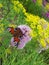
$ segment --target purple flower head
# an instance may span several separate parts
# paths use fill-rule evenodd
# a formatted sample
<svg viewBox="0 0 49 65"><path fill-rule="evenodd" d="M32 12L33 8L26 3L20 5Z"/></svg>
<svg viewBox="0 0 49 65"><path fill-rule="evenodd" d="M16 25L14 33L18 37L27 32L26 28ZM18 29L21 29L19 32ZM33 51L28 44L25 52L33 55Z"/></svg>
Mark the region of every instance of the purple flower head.
<svg viewBox="0 0 49 65"><path fill-rule="evenodd" d="M49 3L49 0L43 0L43 6L46 6L47 3Z"/></svg>
<svg viewBox="0 0 49 65"><path fill-rule="evenodd" d="M47 2L46 0L43 0L43 6L46 6Z"/></svg>
<svg viewBox="0 0 49 65"><path fill-rule="evenodd" d="M32 0L32 2L36 3L36 0Z"/></svg>
<svg viewBox="0 0 49 65"><path fill-rule="evenodd" d="M43 12L42 14L44 17L49 18L49 11L45 12L47 13Z"/></svg>
<svg viewBox="0 0 49 65"><path fill-rule="evenodd" d="M45 14L48 19L49 17L49 12L45 12L47 13Z"/></svg>
<svg viewBox="0 0 49 65"><path fill-rule="evenodd" d="M29 26L25 25L19 25L18 27L20 28L23 33L24 34L22 38L20 38L20 43L19 41L18 49L21 49L33 38L29 35L31 30ZM12 42L14 41L14 37L12 37L11 42L11 46L16 46L14 45L18 43L16 42Z"/></svg>

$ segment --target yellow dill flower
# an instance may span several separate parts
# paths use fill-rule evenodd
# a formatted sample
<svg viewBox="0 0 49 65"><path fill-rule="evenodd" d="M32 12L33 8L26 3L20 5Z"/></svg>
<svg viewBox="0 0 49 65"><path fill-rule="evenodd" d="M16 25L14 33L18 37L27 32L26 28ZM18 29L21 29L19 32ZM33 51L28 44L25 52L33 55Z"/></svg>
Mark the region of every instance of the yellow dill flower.
<svg viewBox="0 0 49 65"><path fill-rule="evenodd" d="M44 47L45 49L46 45L45 39L41 38L40 40L40 44L43 46L41 47Z"/></svg>
<svg viewBox="0 0 49 65"><path fill-rule="evenodd" d="M30 27L33 29L37 27L32 23L31 22Z"/></svg>
<svg viewBox="0 0 49 65"><path fill-rule="evenodd" d="M0 33L3 33L4 32L4 28L0 28Z"/></svg>
<svg viewBox="0 0 49 65"><path fill-rule="evenodd" d="M0 2L0 8L4 7L3 6Z"/></svg>
<svg viewBox="0 0 49 65"><path fill-rule="evenodd" d="M20 2L18 6L20 9L20 11L21 9L24 14L26 12L26 10Z"/></svg>
<svg viewBox="0 0 49 65"><path fill-rule="evenodd" d="M24 12L25 16L29 16L29 13L25 12L25 14Z"/></svg>
<svg viewBox="0 0 49 65"><path fill-rule="evenodd" d="M26 11L26 10L23 6L19 1L12 1L12 2L14 5L14 9L18 14L21 10L24 14Z"/></svg>
<svg viewBox="0 0 49 65"><path fill-rule="evenodd" d="M13 1L14 6L15 5L19 4L19 1Z"/></svg>
<svg viewBox="0 0 49 65"><path fill-rule="evenodd" d="M49 22L47 25L47 28L49 28Z"/></svg>
<svg viewBox="0 0 49 65"><path fill-rule="evenodd" d="M11 52L10 48L7 48L5 51L6 53L11 54Z"/></svg>
<svg viewBox="0 0 49 65"><path fill-rule="evenodd" d="M30 36L33 37L37 37L37 33L36 32L32 30L31 32L30 30Z"/></svg>
<svg viewBox="0 0 49 65"><path fill-rule="evenodd" d="M20 2L18 6L18 7L23 8L23 6Z"/></svg>
<svg viewBox="0 0 49 65"><path fill-rule="evenodd" d="M35 25L39 23L40 17L32 15L32 14L25 13L26 17L27 15L26 21L27 21L34 24Z"/></svg>
<svg viewBox="0 0 49 65"><path fill-rule="evenodd" d="M43 19L39 20L41 21L41 24L44 30L46 31L47 28L49 23L45 20Z"/></svg>
<svg viewBox="0 0 49 65"><path fill-rule="evenodd" d="M49 12L49 3L47 3L45 7Z"/></svg>
<svg viewBox="0 0 49 65"><path fill-rule="evenodd" d="M0 33L3 33L4 31L4 24L2 24L4 23L0 24Z"/></svg>
<svg viewBox="0 0 49 65"><path fill-rule="evenodd" d="M49 38L46 39L46 40L49 45Z"/></svg>
<svg viewBox="0 0 49 65"><path fill-rule="evenodd" d="M20 12L19 8L15 6L14 5L14 9L18 14Z"/></svg>
<svg viewBox="0 0 49 65"><path fill-rule="evenodd" d="M24 7L23 9L23 13L25 14L26 13L26 9Z"/></svg>
<svg viewBox="0 0 49 65"><path fill-rule="evenodd" d="M44 0L37 0L37 4L41 6L42 6L42 1Z"/></svg>
<svg viewBox="0 0 49 65"><path fill-rule="evenodd" d="M47 23L45 19L42 18L38 21L40 21L40 23L44 25L46 23Z"/></svg>
<svg viewBox="0 0 49 65"><path fill-rule="evenodd" d="M16 25L14 24L9 24L9 27L14 27L15 29Z"/></svg>
<svg viewBox="0 0 49 65"><path fill-rule="evenodd" d="M43 36L43 30L41 25L37 25L38 33L40 36Z"/></svg>
<svg viewBox="0 0 49 65"><path fill-rule="evenodd" d="M44 38L48 38L49 36L47 32L45 30L44 34Z"/></svg>
<svg viewBox="0 0 49 65"><path fill-rule="evenodd" d="M37 25L37 28L40 34L43 32L42 26L40 25L41 24Z"/></svg>
<svg viewBox="0 0 49 65"><path fill-rule="evenodd" d="M2 26L1 30L4 31L4 28Z"/></svg>
<svg viewBox="0 0 49 65"><path fill-rule="evenodd" d="M37 24L37 29L40 30L42 30L42 26L39 24L38 26Z"/></svg>
<svg viewBox="0 0 49 65"><path fill-rule="evenodd" d="M47 27L45 31L49 34L49 24L48 22Z"/></svg>

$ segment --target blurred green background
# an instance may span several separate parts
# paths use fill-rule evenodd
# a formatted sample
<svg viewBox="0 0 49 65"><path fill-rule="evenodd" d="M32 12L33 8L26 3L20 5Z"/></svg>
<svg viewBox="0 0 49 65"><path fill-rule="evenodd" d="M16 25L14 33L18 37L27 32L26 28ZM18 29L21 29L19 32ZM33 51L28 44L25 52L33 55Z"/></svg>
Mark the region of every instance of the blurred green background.
<svg viewBox="0 0 49 65"><path fill-rule="evenodd" d="M38 43L39 44L35 39L32 39L29 43L28 41L28 45L27 43L26 45L23 49L19 49L18 51L18 49L14 47L13 49L13 47L9 47L10 41L10 40L12 36L7 30L7 28L10 24L14 25L13 24L17 26L21 24L27 24L24 19L25 16L24 16L23 12L20 11L20 13L15 12L13 8L13 3L11 1L13 0L0 0L0 4L3 4L1 5L0 6L0 30L2 30L0 34L0 65L1 63L1 59L2 61L2 65L49 65L49 49L48 49L43 52L39 54L38 51L39 50L40 50ZM49 21L49 19L48 19L43 16L42 16L42 12L45 12L45 8L44 10L43 7L36 3L36 4L31 0L15 0L18 1L23 4L23 5L27 12L31 13L32 14L40 16L42 18L43 17L44 18Z"/></svg>

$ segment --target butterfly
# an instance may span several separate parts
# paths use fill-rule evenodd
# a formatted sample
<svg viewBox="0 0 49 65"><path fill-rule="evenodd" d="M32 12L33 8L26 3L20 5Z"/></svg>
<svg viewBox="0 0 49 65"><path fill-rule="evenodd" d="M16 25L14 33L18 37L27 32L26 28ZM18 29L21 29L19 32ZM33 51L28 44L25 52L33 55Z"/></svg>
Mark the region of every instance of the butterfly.
<svg viewBox="0 0 49 65"><path fill-rule="evenodd" d="M17 44L20 42L20 38L24 35L23 34L20 28L18 28L8 27L8 31L12 34L14 38L14 42L17 42ZM17 45L17 46L18 46L19 45Z"/></svg>
<svg viewBox="0 0 49 65"><path fill-rule="evenodd" d="M19 25L19 26L15 28L11 27L8 27L8 31L12 34L11 43L12 46L17 46L17 48L22 49L24 46L25 48L26 43L28 43L28 41L29 41L33 38L28 35L30 30L31 30L29 26L25 25Z"/></svg>

